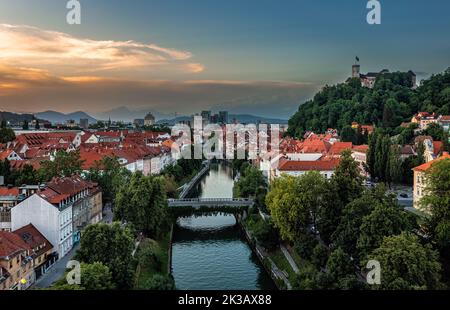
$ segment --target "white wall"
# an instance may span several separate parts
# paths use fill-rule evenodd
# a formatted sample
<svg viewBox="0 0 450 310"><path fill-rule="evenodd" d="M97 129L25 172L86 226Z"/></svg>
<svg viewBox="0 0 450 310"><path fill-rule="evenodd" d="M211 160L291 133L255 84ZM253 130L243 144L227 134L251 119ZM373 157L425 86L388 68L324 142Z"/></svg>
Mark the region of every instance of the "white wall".
<svg viewBox="0 0 450 310"><path fill-rule="evenodd" d="M61 212L54 206L38 195L34 194L11 209L11 226L12 230L16 230L31 223L46 237L58 252L60 258L64 256L72 247L72 206L70 206ZM61 239L61 238L64 233L70 235Z"/></svg>

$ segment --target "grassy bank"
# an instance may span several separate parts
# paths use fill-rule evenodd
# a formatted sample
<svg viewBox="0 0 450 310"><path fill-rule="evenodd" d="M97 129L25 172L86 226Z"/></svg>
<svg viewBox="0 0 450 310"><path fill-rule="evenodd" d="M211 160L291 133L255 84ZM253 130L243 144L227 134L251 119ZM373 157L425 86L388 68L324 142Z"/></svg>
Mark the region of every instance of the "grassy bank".
<svg viewBox="0 0 450 310"><path fill-rule="evenodd" d="M139 246L136 256L138 262L136 272L136 276L135 289L154 289L154 282L161 282L161 279L166 279L168 283L156 283L163 286L168 285L171 280L170 269L170 245L172 232L170 231L161 238L157 240L147 238L143 240Z"/></svg>
<svg viewBox="0 0 450 310"><path fill-rule="evenodd" d="M278 242L274 244L274 240L265 240L265 243L254 236L262 235L257 231L260 231L263 226L268 224L261 218L260 214L251 214L243 223L244 227L250 235L253 243L260 247L264 249L264 264L266 268L269 268L269 270L273 270L270 261L275 265L275 269L277 269L286 277L289 282L295 277L295 273L288 261L282 252L280 248ZM277 284L279 288L286 288L286 284L279 278L274 278L272 273L270 273L273 279Z"/></svg>

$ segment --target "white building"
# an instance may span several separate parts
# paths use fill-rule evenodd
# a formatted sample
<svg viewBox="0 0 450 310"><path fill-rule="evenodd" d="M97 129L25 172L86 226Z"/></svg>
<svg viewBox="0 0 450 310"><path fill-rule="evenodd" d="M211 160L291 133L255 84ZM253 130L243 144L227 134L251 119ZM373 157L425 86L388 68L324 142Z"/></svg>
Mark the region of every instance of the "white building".
<svg viewBox="0 0 450 310"><path fill-rule="evenodd" d="M277 178L284 174L296 177L301 176L305 174L310 171L318 171L322 175L328 179L332 177L336 168L339 164L339 160L337 159L324 160L314 161L294 161L282 159L279 163L279 165L275 171L274 177Z"/></svg>
<svg viewBox="0 0 450 310"><path fill-rule="evenodd" d="M31 223L53 244L60 258L64 257L72 248L73 244L72 233L73 235L72 220L72 203L61 195L47 196L45 191L35 194L15 206L11 211L12 230L16 230Z"/></svg>

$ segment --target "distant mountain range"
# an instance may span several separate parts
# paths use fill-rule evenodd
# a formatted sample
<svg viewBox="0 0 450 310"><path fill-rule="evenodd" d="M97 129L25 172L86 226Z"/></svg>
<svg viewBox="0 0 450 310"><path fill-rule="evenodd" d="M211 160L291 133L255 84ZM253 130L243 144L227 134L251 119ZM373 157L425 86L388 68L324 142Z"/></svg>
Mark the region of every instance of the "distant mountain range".
<svg viewBox="0 0 450 310"><path fill-rule="evenodd" d="M181 116L174 116L174 114L169 114L143 108L136 110L131 110L128 108L123 106L107 111L93 114L93 116L100 120L106 120L110 119L114 121L127 121L131 122L135 119L143 119L147 113L151 112L155 117L158 124L167 124L172 125L184 121L190 120L192 116L179 115ZM286 120L256 116L248 114L229 114L229 121L231 122L235 119L240 123L256 123L261 122L265 123L282 124L287 124L288 121Z"/></svg>
<svg viewBox="0 0 450 310"><path fill-rule="evenodd" d="M17 123L21 123L25 121L25 120L30 121L32 121L34 118L33 114L20 114L9 112L4 112L0 111L0 121L7 121L13 123L13 124Z"/></svg>
<svg viewBox="0 0 450 310"><path fill-rule="evenodd" d="M161 113L157 111L153 111L148 109L143 108L136 110L132 111L126 107L122 106L108 111L92 114L99 120L107 120L111 119L113 121L122 121L131 122L137 119L144 119L146 115L150 112L154 115L156 119L168 119L174 117L173 115Z"/></svg>
<svg viewBox="0 0 450 310"><path fill-rule="evenodd" d="M75 112L67 114L62 113L50 110L50 111L41 112L34 114L37 118L50 121L52 123L64 123L69 120L73 120L77 122L79 122L81 118L82 119L88 119L90 124L96 123L97 121L96 119L84 112L80 111Z"/></svg>
<svg viewBox="0 0 450 310"><path fill-rule="evenodd" d="M173 115L166 114L155 111L143 110L132 111L125 107L120 107L104 112L94 114L94 117L84 112L80 111L67 114L54 111L47 111L34 114L37 118L50 121L52 123L64 123L69 120L73 120L78 122L82 119L87 118L90 124L96 123L99 120L107 120L131 122L135 119L143 119L148 112L151 112L157 120L157 124L165 124L172 125L184 121L191 120L192 116L179 116L173 117ZM262 117L249 114L229 114L229 121L232 122L235 120L240 123L256 123L287 124L288 120Z"/></svg>
<svg viewBox="0 0 450 310"><path fill-rule="evenodd" d="M248 124L250 123L255 124L259 123L274 124L287 124L288 120L279 119L273 118L268 118L247 114L229 114L229 122L232 123L235 119L239 123ZM173 125L177 123L182 122L188 121L193 118L189 116L181 116L176 118L168 119L162 119L156 122L159 124L164 124Z"/></svg>

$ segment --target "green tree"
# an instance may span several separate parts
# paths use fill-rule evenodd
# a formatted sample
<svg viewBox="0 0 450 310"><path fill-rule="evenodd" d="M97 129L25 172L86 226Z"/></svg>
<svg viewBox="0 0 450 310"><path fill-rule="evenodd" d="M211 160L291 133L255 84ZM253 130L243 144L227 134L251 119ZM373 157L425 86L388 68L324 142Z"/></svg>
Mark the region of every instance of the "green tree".
<svg viewBox="0 0 450 310"><path fill-rule="evenodd" d="M253 166L248 166L245 170L238 182L235 183L235 192L237 197L246 198L251 197L255 198L257 194L261 189L265 189L267 185L264 177L261 171L257 168Z"/></svg>
<svg viewBox="0 0 450 310"><path fill-rule="evenodd" d="M174 290L175 288L175 283L172 277L170 276L164 276L159 274L155 274L147 280L144 284L144 288L148 290Z"/></svg>
<svg viewBox="0 0 450 310"><path fill-rule="evenodd" d="M2 123L2 127L0 129L0 143L4 144L12 141L16 139L14 131L10 128L8 128L5 126L7 125Z"/></svg>
<svg viewBox="0 0 450 310"><path fill-rule="evenodd" d="M373 211L368 215L363 218L360 228L360 234L357 243L357 248L362 259L377 247L379 247L384 237L398 234L405 230L412 228L409 220L405 213L396 202L396 198L393 196L388 196L383 202L375 205Z"/></svg>
<svg viewBox="0 0 450 310"><path fill-rule="evenodd" d="M164 177L146 176L139 172L133 174L128 184L120 188L116 195L115 204L115 211L114 216L116 220L124 221L133 223L136 229L152 236L158 237L166 230L168 217L167 212L167 200L165 190Z"/></svg>
<svg viewBox="0 0 450 310"><path fill-rule="evenodd" d="M350 126L345 126L341 131L340 135L341 137L341 141L346 142L351 142L356 143L356 131Z"/></svg>
<svg viewBox="0 0 450 310"><path fill-rule="evenodd" d="M300 269L298 274L295 275L294 279L292 279L291 283L294 290L314 290L318 289L318 283L317 278L319 273L317 271L312 265L303 265Z"/></svg>
<svg viewBox="0 0 450 310"><path fill-rule="evenodd" d="M422 245L417 236L404 232L399 235L387 237L384 238L379 248L375 249L372 254L369 255L368 259L379 261L381 266L381 284L375 288L392 290L393 289L436 289L441 288L440 279L441 266L438 260L438 253L432 249L430 245Z"/></svg>
<svg viewBox="0 0 450 310"><path fill-rule="evenodd" d="M316 245L316 246L313 250L311 261L315 266L315 267L319 269L325 266L327 262L329 253L328 247L320 243Z"/></svg>
<svg viewBox="0 0 450 310"><path fill-rule="evenodd" d="M388 166L389 172L389 180L394 183L401 183L402 181L402 161L400 157L400 146L396 145L393 145L390 150L389 153L389 161Z"/></svg>
<svg viewBox="0 0 450 310"><path fill-rule="evenodd" d="M23 130L29 130L29 124L28 120L24 120L22 127Z"/></svg>
<svg viewBox="0 0 450 310"><path fill-rule="evenodd" d="M54 177L69 177L76 174L79 174L83 171L82 166L83 162L80 158L79 150L70 152L62 151L57 151L54 157L53 161L48 160L41 163L41 167L39 171L40 179L45 182L45 181L49 181Z"/></svg>
<svg viewBox="0 0 450 310"><path fill-rule="evenodd" d="M270 190L266 197L266 204L272 216L275 225L280 231L282 238L287 240L294 241L299 234L307 232L312 225L317 226L318 212L322 203L323 189L327 182L325 178L317 172L310 172L297 178L284 175L273 182Z"/></svg>
<svg viewBox="0 0 450 310"><path fill-rule="evenodd" d="M443 159L432 165L430 169L427 171L426 178L427 186L425 190L425 197L422 198L421 205L423 209L429 210L430 214L430 218L427 223L428 229L434 240L442 250L450 248L450 159Z"/></svg>
<svg viewBox="0 0 450 310"><path fill-rule="evenodd" d="M31 165L25 164L20 170L16 170L12 172L12 177L14 180L14 184L17 186L21 186L25 184L38 184L39 182L39 178L38 173Z"/></svg>
<svg viewBox="0 0 450 310"><path fill-rule="evenodd" d="M270 251L276 249L279 243L279 236L278 232L271 221L269 222L261 221L259 225L257 225L255 230L253 231L253 235L257 241L257 243L265 248Z"/></svg>
<svg viewBox="0 0 450 310"><path fill-rule="evenodd" d="M341 248L336 248L330 255L326 264L326 272L320 272L316 277L316 284L319 289L329 289L352 290L361 288L361 285L358 280L355 273L355 268L351 259L349 255L344 252Z"/></svg>
<svg viewBox="0 0 450 310"><path fill-rule="evenodd" d="M343 211L342 217L338 227L334 233L332 238L335 243L343 249L346 253L350 254L353 258L357 258L359 255L356 247L363 219L363 218L371 213L375 205L381 202L385 199L385 191L378 187L370 191L366 192L359 198L346 205Z"/></svg>
<svg viewBox="0 0 450 310"><path fill-rule="evenodd" d="M103 158L100 162L95 162L93 166L89 169L89 173L87 174L87 178L92 181L98 183L102 189L102 193L103 201L108 202L113 201L118 190L123 184L127 184L129 180L130 176L129 171L125 168L121 167L119 162L118 162L117 158L108 156Z"/></svg>
<svg viewBox="0 0 450 310"><path fill-rule="evenodd" d="M131 231L127 228L122 228L118 222L111 225L99 224L89 225L83 232L79 249L76 254L75 259L88 264L101 263L108 267L112 275L112 280L116 288L121 289L126 289L131 288L134 276L132 252L134 248L134 240Z"/></svg>
<svg viewBox="0 0 450 310"><path fill-rule="evenodd" d="M362 180L359 169L351 154L350 150L345 150L341 155L339 166L336 169L329 183L324 185L322 191L323 199L319 213L318 226L322 240L328 244L330 244L332 240L332 235L338 227L342 214L343 208L351 201L359 197L363 191Z"/></svg>
<svg viewBox="0 0 450 310"><path fill-rule="evenodd" d="M103 264L98 262L91 264L81 263L81 286L87 290L111 290L115 288L112 278L112 274L109 268Z"/></svg>

